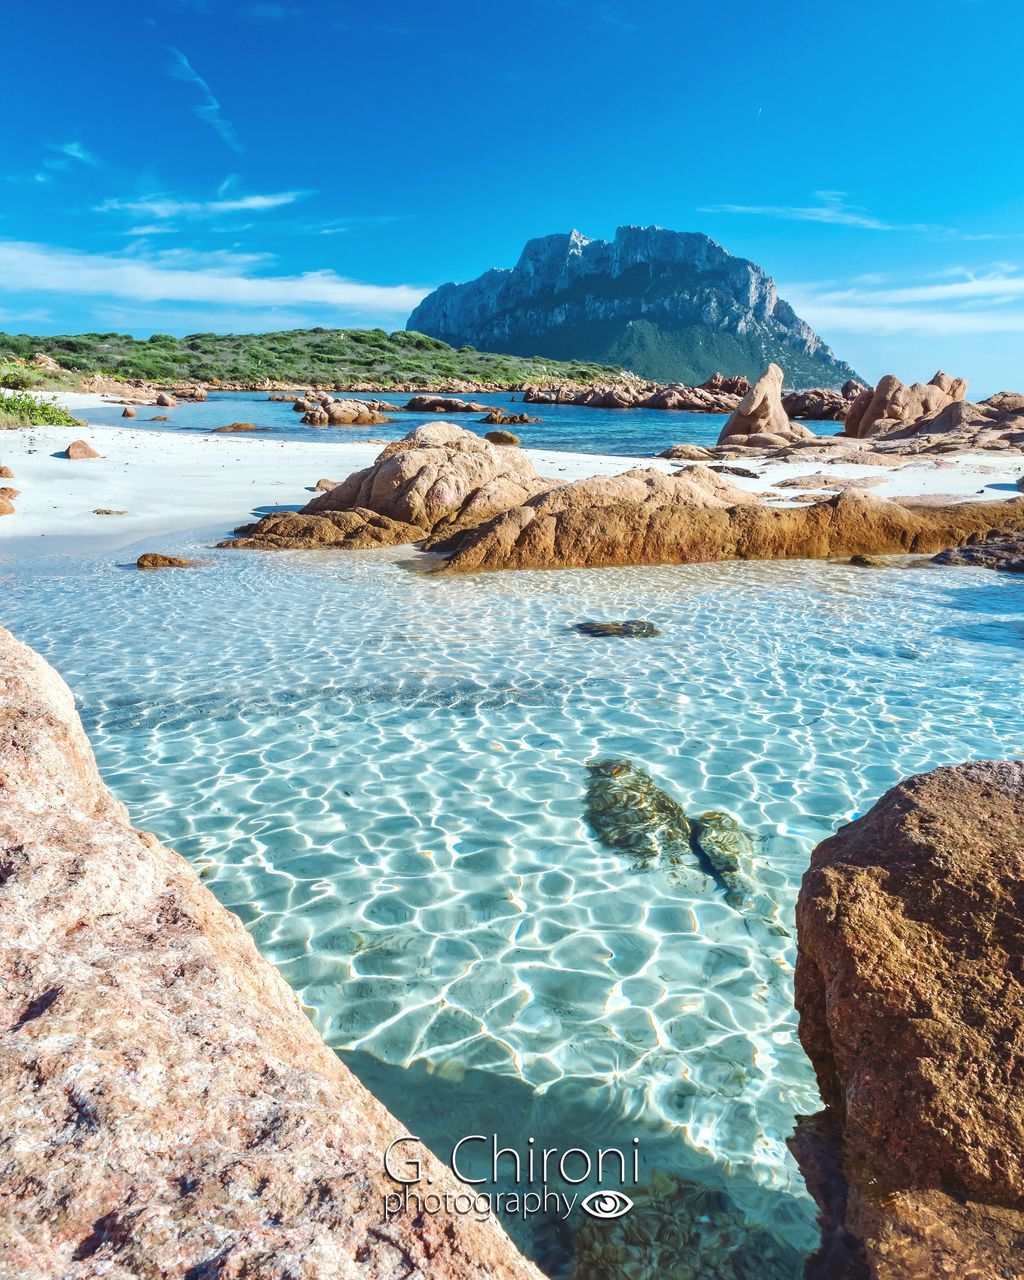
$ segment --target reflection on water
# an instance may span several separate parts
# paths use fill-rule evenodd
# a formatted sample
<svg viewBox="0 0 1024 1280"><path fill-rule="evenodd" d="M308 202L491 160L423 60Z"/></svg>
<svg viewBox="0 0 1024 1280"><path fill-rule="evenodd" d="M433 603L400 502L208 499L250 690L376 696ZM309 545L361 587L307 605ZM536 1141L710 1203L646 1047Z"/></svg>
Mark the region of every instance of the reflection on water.
<svg viewBox="0 0 1024 1280"><path fill-rule="evenodd" d="M700 1220L719 1224L707 1253L771 1232L777 1259L795 1259L813 1243L813 1210L784 1144L796 1115L818 1107L813 1077L798 1043L792 1002L793 904L811 847L904 775L952 761L1024 753L1024 664L1006 660L1024 614L1024 583L970 569L872 572L825 564L731 565L488 575L443 581L402 571L402 551L331 556L214 554L214 567L188 575L134 575L98 561L9 564L3 621L52 660L75 688L106 779L140 824L189 857L298 991L326 1038L410 1128L444 1155L467 1132L595 1148L640 1142L642 1183L674 1187L664 1229L680 1241ZM661 796L660 816L725 814L717 836L735 846L750 893L738 894L688 862L693 846L680 839L680 858L637 861L587 823L588 761L634 761ZM509 1227L554 1275L568 1274L575 1227L542 1218ZM578 634L575 621L626 618L652 621L660 634L629 640ZM692 1199L692 1182L728 1198ZM651 1191L641 1220L651 1231Z"/></svg>

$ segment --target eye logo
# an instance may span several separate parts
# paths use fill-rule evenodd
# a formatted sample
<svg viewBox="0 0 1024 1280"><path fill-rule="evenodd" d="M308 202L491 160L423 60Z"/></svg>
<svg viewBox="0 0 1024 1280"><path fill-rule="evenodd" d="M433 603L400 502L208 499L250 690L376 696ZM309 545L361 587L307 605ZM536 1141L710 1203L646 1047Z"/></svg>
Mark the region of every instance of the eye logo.
<svg viewBox="0 0 1024 1280"><path fill-rule="evenodd" d="M590 1216L600 1219L616 1219L626 1214L633 1206L633 1201L623 1193L616 1191L606 1191L602 1192L593 1192L582 1201L580 1207Z"/></svg>

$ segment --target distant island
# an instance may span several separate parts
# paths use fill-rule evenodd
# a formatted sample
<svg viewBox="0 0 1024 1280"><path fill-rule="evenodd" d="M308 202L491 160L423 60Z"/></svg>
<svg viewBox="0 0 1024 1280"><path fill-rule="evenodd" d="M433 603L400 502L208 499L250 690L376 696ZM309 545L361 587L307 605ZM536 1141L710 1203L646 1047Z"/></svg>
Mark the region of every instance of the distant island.
<svg viewBox="0 0 1024 1280"><path fill-rule="evenodd" d="M575 231L529 240L514 269L494 268L466 284L444 284L424 299L409 317L408 328L459 346L469 343L491 351L617 365L645 378L666 382L702 383L717 371L756 379L770 361L782 365L792 386L837 388L851 380L862 381L779 296L775 282L756 263L734 256L704 234L634 226L619 228L613 241L591 240Z"/></svg>
<svg viewBox="0 0 1024 1280"><path fill-rule="evenodd" d="M143 340L117 333L44 336L0 333L0 385L23 391L58 387L50 369L20 365L41 353L65 371L161 384L198 383L251 387L277 383L376 389L453 386L461 382L492 389L518 388L526 384L589 384L615 382L623 376L619 368L600 364L482 352L464 344L457 350L445 342L417 332L376 329L313 329L244 335L201 333L178 338L162 333Z"/></svg>

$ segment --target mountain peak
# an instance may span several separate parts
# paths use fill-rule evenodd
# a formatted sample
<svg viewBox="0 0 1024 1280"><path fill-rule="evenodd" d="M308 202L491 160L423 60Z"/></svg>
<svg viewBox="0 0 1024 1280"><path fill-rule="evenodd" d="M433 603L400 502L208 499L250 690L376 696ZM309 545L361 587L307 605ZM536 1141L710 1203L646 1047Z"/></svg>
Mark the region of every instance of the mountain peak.
<svg viewBox="0 0 1024 1280"><path fill-rule="evenodd" d="M782 365L791 385L839 385L856 375L779 296L775 283L756 263L734 256L704 233L672 231L658 226L619 226L612 241L592 239L575 230L529 239L512 269L493 269L464 284L445 284L428 296L411 315L407 326L457 346L472 344L480 349L618 364L646 377L667 381L701 382L717 371L754 378L773 360Z"/></svg>

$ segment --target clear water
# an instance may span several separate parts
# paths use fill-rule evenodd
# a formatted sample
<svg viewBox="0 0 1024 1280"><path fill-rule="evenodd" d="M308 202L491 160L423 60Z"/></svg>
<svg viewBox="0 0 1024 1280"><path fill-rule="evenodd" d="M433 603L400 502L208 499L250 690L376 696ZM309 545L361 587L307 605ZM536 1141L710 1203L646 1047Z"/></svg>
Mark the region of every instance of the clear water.
<svg viewBox="0 0 1024 1280"><path fill-rule="evenodd" d="M760 882L788 925L810 849L901 777L948 761L1024 754L1024 582L980 571L917 567L875 571L821 563L744 564L490 575L442 580L409 571L407 551L341 555L208 553L214 567L192 573L141 574L107 559L57 558L1 563L2 621L51 660L74 687L105 777L138 823L187 856L295 987L324 1036L413 1131L445 1153L465 1133L532 1134L547 1145L611 1146L641 1138L642 1177L660 1169L727 1189L739 1213L802 1252L814 1245L813 1210L785 1145L795 1115L818 1108L813 1076L798 1044L792 998L793 944L731 908L713 885L630 864L594 841L583 820L587 760L616 754L639 762L691 813L724 808L754 835ZM594 639L572 631L577 620L649 618L663 633L655 639ZM567 1274L569 1247L536 1224L510 1227L554 1274ZM195 553L203 538L165 549Z"/></svg>
<svg viewBox="0 0 1024 1280"><path fill-rule="evenodd" d="M573 406L529 405L505 392L460 397L500 407L507 412L525 412L541 418L541 422L514 428L526 446L535 448L632 456L655 455L674 443L716 444L726 415L696 414L671 411L590 409ZM248 421L277 435L343 442L398 439L421 423L437 420L439 416L477 430L480 414L413 414L396 410L395 422L367 427L319 428L304 425L290 403L270 402L264 392L212 393L204 403L182 402L170 409L141 406L130 427L206 432L234 421ZM89 421L109 425L125 425L120 404L89 409ZM398 406L409 402L409 394L375 397L362 395L358 399L380 398ZM834 434L837 423L808 423L823 434ZM171 421L152 423L151 417L166 415Z"/></svg>

